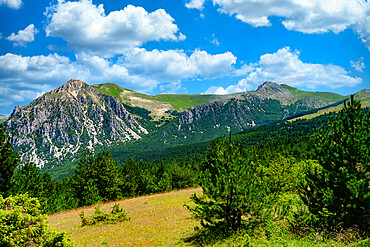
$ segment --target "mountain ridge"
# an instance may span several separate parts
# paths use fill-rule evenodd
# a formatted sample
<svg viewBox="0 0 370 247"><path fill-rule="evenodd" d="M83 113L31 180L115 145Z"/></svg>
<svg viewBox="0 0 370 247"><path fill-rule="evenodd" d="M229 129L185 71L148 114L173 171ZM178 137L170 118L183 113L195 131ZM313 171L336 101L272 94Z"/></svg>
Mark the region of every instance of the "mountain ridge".
<svg viewBox="0 0 370 247"><path fill-rule="evenodd" d="M250 127L267 123L289 117L295 114L329 105L345 98L338 94L305 92L286 85L281 85L271 82L265 82L255 91L238 93L226 95L160 95L152 96L143 94L111 84L88 85L83 81L72 79L60 87L54 89L42 95L26 106L17 106L5 124L7 128L16 151L20 153L23 161L29 160L41 167L65 166L66 171L72 169L68 163L80 157L87 150L95 152L116 147L124 152L126 143L132 143L131 148L140 148L141 143L145 140L160 149L174 146L208 141L226 134L230 129L235 133Z"/></svg>

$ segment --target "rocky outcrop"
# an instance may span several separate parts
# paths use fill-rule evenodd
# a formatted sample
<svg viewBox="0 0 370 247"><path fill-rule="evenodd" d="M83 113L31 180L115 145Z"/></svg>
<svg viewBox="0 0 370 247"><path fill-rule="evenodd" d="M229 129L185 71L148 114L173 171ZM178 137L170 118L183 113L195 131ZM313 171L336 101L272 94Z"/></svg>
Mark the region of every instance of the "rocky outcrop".
<svg viewBox="0 0 370 247"><path fill-rule="evenodd" d="M98 146L108 146L117 143L140 139L142 135L148 133L126 109L122 103L115 97L104 94L96 90L87 84L79 80L70 80L66 84L47 93L41 96L28 105L24 106L17 106L14 110L6 124L9 133L13 144L19 152L23 160L27 159L35 163L40 167L53 160L61 160L67 156L88 149L92 151Z"/></svg>
<svg viewBox="0 0 370 247"><path fill-rule="evenodd" d="M309 92L302 92L291 87L287 88L272 82L267 81L258 87L257 91L247 92L230 97L231 95L223 100L200 105L184 111L177 123L177 129L187 135L185 132L199 132L203 133L208 130L216 128L223 129L223 134L228 129L232 129L235 133L248 127L282 119L289 116L305 111L326 106L334 103L334 101L326 100L316 96Z"/></svg>

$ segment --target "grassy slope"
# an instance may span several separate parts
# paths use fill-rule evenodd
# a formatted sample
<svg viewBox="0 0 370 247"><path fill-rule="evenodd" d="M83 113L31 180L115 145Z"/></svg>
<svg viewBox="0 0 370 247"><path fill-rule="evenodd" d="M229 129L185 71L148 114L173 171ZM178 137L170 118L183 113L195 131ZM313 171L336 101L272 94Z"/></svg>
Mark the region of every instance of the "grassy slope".
<svg viewBox="0 0 370 247"><path fill-rule="evenodd" d="M295 88L288 85L282 84L281 85L282 87L289 90L294 94L297 99L301 99L304 97L314 97L319 99L331 101L336 102L340 100L343 100L345 97L338 94L327 92L317 92L301 91Z"/></svg>
<svg viewBox="0 0 370 247"><path fill-rule="evenodd" d="M138 93L128 89L123 88L117 85L110 83L106 83L104 84L94 85L93 87L99 91L103 93L117 97L122 103L127 104L131 106L144 108L152 112L152 116L156 119L160 118L162 116L168 117L169 114L164 113L169 110L182 111L191 107L223 99L226 96L204 95L187 95L163 94L154 96Z"/></svg>
<svg viewBox="0 0 370 247"><path fill-rule="evenodd" d="M191 235L194 227L197 223L194 219L190 218L190 213L183 205L191 202L189 198L194 193L202 193L200 188L189 189L128 199L118 202L128 213L132 220L116 224L81 227L81 221L79 217L82 208L54 214L49 217L49 222L52 227L58 231L66 231L73 240L77 246L101 246L105 244L107 246L162 246L187 245L180 240ZM108 202L100 206L103 212L109 213L115 202ZM92 215L95 211L93 206L83 208L86 216Z"/></svg>
<svg viewBox="0 0 370 247"><path fill-rule="evenodd" d="M340 104L340 105L333 107L321 110L315 113L302 116L299 117L291 120L289 121L293 121L297 119L311 119L316 117L319 116L333 112L338 112L343 108L343 104ZM370 90L363 90L355 94L355 99L360 100L362 105L362 107L367 108L365 107L370 107ZM345 97L348 98L350 97Z"/></svg>

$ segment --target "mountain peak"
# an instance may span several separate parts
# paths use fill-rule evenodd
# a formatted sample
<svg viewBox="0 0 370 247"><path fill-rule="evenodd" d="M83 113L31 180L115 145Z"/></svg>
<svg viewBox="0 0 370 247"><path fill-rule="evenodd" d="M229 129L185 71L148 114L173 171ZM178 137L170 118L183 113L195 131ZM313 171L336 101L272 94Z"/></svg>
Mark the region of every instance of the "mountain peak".
<svg viewBox="0 0 370 247"><path fill-rule="evenodd" d="M276 90L280 91L282 88L281 86L273 82L269 81L265 81L263 84L258 87L256 91L258 92L263 91Z"/></svg>
<svg viewBox="0 0 370 247"><path fill-rule="evenodd" d="M76 97L80 92L81 91L85 91L85 90L89 91L94 90L91 86L80 80L74 79L72 79L68 81L63 85L57 88L50 91L49 93L45 94L46 95L50 95L55 94L62 93L68 97L69 96ZM96 93L98 93L97 90Z"/></svg>
<svg viewBox="0 0 370 247"><path fill-rule="evenodd" d="M80 80L74 79L72 79L68 81L62 86L61 85L61 89L68 90L72 90L72 91L77 89L81 89L81 88L89 85L84 82Z"/></svg>

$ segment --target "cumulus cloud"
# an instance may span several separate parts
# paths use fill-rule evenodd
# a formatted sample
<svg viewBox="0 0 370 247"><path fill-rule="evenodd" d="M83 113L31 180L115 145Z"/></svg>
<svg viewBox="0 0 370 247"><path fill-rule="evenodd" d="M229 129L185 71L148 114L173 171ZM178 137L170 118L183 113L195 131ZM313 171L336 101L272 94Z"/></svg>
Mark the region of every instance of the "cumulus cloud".
<svg viewBox="0 0 370 247"><path fill-rule="evenodd" d="M358 85L362 83L362 79L357 77L351 77L344 68L336 65L330 64L325 65L319 64L304 63L299 57L300 53L299 51L291 51L289 47L285 47L272 54L266 54L261 56L259 62L255 64L254 69L247 74L238 84L232 85L225 89L229 93L240 92L254 89L259 85L265 81L272 81L278 83L282 83L297 87L310 89L313 90L320 86L325 86L332 89L346 86L351 87Z"/></svg>
<svg viewBox="0 0 370 247"><path fill-rule="evenodd" d="M0 0L0 6L3 5L5 5L9 7L9 8L18 9L20 8L22 4L22 0Z"/></svg>
<svg viewBox="0 0 370 247"><path fill-rule="evenodd" d="M131 52L126 54L124 64L132 73L149 77L159 81L165 82L176 81L198 77L207 78L213 78L226 76L232 70L237 58L233 54L229 52L213 55L204 51L196 50L189 56L184 51L178 50L172 50L164 51L156 50L148 51L143 48L134 48Z"/></svg>
<svg viewBox="0 0 370 247"><path fill-rule="evenodd" d="M271 26L269 18L273 16L282 17L282 23L286 29L297 31L304 33L323 33L331 31L335 33L338 33L348 28L352 28L357 32L364 43L370 50L370 2L363 0L312 0L308 1L292 0L212 0L213 4L219 6L218 11L232 16L255 27L266 26ZM190 8L202 9L205 1L196 0L192 0L185 5Z"/></svg>
<svg viewBox="0 0 370 247"><path fill-rule="evenodd" d="M365 18L362 18L357 21L353 27L355 31L359 36L362 41L367 47L370 51L370 8L369 6ZM370 4L369 1L368 4Z"/></svg>
<svg viewBox="0 0 370 247"><path fill-rule="evenodd" d="M221 86L220 87L214 86L212 86L209 88L203 93L201 94L207 94L222 95L228 94L228 91L226 90Z"/></svg>
<svg viewBox="0 0 370 247"><path fill-rule="evenodd" d="M28 26L23 30L18 31L18 34L13 33L8 37L6 39L13 42L15 46L25 46L27 42L28 43L34 41L35 37L34 37L38 32L38 31L34 26L34 24L31 24Z"/></svg>
<svg viewBox="0 0 370 247"><path fill-rule="evenodd" d="M191 9L195 9L202 10L203 8L203 7L205 0L191 0L189 1L185 4L187 8Z"/></svg>
<svg viewBox="0 0 370 247"><path fill-rule="evenodd" d="M113 11L106 15L102 4L97 6L93 4L91 0L82 0L75 2L71 2L59 1L57 5L52 6L47 9L46 13L48 20L46 28L46 32L47 36L60 37L67 41L69 47L78 51L93 53L106 56L111 56L124 53L127 48L137 47L149 41L157 41L164 40L181 41L185 39L185 35L179 32L179 28L174 24L174 20L164 9L159 9L153 12L149 13L143 8L130 5L119 11Z"/></svg>
<svg viewBox="0 0 370 247"><path fill-rule="evenodd" d="M363 61L363 60L362 56L357 62L352 61L352 60L350 61L351 67L353 67L356 71L363 72L363 69L366 68L366 67Z"/></svg>

